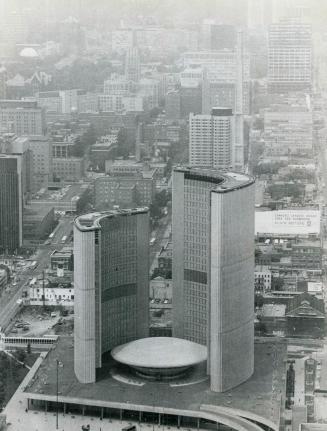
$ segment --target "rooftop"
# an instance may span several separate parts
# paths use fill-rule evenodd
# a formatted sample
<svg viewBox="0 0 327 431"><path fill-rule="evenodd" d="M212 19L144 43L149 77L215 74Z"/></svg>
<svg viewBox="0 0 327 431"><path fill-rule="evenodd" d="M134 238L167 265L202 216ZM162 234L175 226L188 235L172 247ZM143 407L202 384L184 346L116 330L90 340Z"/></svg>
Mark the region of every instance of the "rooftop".
<svg viewBox="0 0 327 431"><path fill-rule="evenodd" d="M34 376L26 386L25 390L29 398L52 396L55 400L56 392L56 359L59 357L64 366L60 368L59 375L60 392L59 401L65 397L78 399L82 403L84 399L108 403L134 404L166 408L175 408L189 410L198 410L205 404L217 405L251 412L275 423L279 423L281 404L281 398L285 392L286 345L283 341L260 340L255 343L255 370L253 375L249 380L230 391L223 393L214 393L209 390L209 384L208 379L192 385L172 385L166 382L160 382L146 381L143 386L130 384L116 380L110 373L113 363L107 362L100 371L96 384L80 384L74 374L73 337L60 337L58 344L51 350Z"/></svg>
<svg viewBox="0 0 327 431"><path fill-rule="evenodd" d="M181 166L174 169L175 172L180 172L184 173L186 179L190 179L215 183L217 186L214 192L221 193L225 193L236 189L245 187L254 183L254 178L248 175L243 174L234 172L226 172L211 168L198 168Z"/></svg>
<svg viewBox="0 0 327 431"><path fill-rule="evenodd" d="M127 365L138 367L163 369L164 368L173 368L191 366L204 361L207 359L207 349L206 347L190 341L182 339L170 337L150 337L133 341L114 348L111 354L116 361Z"/></svg>
<svg viewBox="0 0 327 431"><path fill-rule="evenodd" d="M60 190L52 191L47 191L38 196L39 198L34 199L30 202L34 203L41 204L52 202L56 203L59 202L71 202L73 199L77 200L78 197L82 196L89 186L89 184L85 183L73 183L75 184L68 185L64 188Z"/></svg>
<svg viewBox="0 0 327 431"><path fill-rule="evenodd" d="M148 213L148 208L144 207L144 208L125 209L121 209L99 212L95 212L86 214L76 217L74 223L77 228L81 231L86 231L93 230L101 228L100 221L104 218L113 218L119 216L128 216L137 214Z"/></svg>

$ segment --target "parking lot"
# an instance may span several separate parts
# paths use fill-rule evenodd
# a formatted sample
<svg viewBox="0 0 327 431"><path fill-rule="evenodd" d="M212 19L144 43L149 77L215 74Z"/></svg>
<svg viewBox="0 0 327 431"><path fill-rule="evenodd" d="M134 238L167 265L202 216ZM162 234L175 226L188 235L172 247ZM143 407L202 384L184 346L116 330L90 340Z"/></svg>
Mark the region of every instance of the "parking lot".
<svg viewBox="0 0 327 431"><path fill-rule="evenodd" d="M31 336L40 336L45 334L51 332L51 329L58 321L60 319L59 312L52 313L52 318L51 316L51 312L42 311L42 307L37 308L26 308L21 311L16 317L14 321L11 329L8 335L12 336L16 335Z"/></svg>

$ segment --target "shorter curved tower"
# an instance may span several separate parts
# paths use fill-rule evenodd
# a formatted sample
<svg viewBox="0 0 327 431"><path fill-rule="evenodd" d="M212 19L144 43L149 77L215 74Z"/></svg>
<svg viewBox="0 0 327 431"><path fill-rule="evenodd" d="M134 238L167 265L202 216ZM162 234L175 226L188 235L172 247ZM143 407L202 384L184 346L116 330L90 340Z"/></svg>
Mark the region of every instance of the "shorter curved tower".
<svg viewBox="0 0 327 431"><path fill-rule="evenodd" d="M119 210L88 214L77 217L74 223L74 277L75 299L74 348L74 368L76 376L81 383L91 383L96 381L96 369L102 367L102 354L119 345L148 336L148 285L149 263L149 214L147 208L127 210Z"/></svg>

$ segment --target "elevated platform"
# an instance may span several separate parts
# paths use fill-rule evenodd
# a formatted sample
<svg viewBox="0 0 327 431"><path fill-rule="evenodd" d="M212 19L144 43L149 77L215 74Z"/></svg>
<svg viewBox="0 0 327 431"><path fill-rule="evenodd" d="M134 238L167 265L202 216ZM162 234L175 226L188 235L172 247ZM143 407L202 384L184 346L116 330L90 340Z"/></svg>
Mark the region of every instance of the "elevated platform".
<svg viewBox="0 0 327 431"><path fill-rule="evenodd" d="M62 337L55 348L50 351L24 390L30 408L54 408L56 400L56 359L59 358L63 366L59 368L59 394L58 399L62 410L76 408L80 413L86 409L97 409L105 415L107 411L120 410L121 414L125 412L139 412L140 416L153 412L158 415L181 415L185 417L201 418L204 411L213 415L218 415L217 411L238 419L244 419L251 423L260 424L264 429L278 431L285 390L286 358L286 343L282 342L264 341L255 344L255 370L253 375L248 381L225 393L214 393L210 391L210 385L208 380L194 379L193 371L187 376L183 377L183 385L175 385L170 382L145 380L143 385L128 384L128 380L119 381L111 375L111 370L119 368L119 364L112 359L108 357L97 378L97 382L90 384L80 384L74 374L73 361L73 337ZM199 368L195 366L194 373L199 373Z"/></svg>

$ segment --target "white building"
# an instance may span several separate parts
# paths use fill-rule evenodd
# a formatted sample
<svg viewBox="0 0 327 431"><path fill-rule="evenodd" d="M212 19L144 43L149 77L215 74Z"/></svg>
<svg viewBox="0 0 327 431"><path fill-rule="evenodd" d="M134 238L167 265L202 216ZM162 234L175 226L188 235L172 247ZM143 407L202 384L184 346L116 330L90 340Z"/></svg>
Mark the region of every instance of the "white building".
<svg viewBox="0 0 327 431"><path fill-rule="evenodd" d="M277 24L271 24L269 32L268 57L268 88L270 92L281 93L291 91L311 90L312 81L312 32L311 25L289 20L285 20Z"/></svg>
<svg viewBox="0 0 327 431"><path fill-rule="evenodd" d="M189 121L189 161L191 166L198 167L226 169L232 168L233 163L233 154L235 134L235 122L231 109L219 108L213 108L211 115L198 115L190 114Z"/></svg>
<svg viewBox="0 0 327 431"><path fill-rule="evenodd" d="M74 287L51 287L47 285L43 288L41 283L29 287L29 297L30 305L41 305L56 306L60 305L69 306L74 306ZM44 294L44 300L42 299Z"/></svg>
<svg viewBox="0 0 327 431"><path fill-rule="evenodd" d="M275 110L271 110L264 113L264 141L267 148L271 155L284 155L300 153L311 153L313 145L313 118L312 113L310 110L303 108L293 108L286 106L280 106Z"/></svg>
<svg viewBox="0 0 327 431"><path fill-rule="evenodd" d="M23 135L44 135L46 128L44 110L40 107L39 107L35 101L11 100L2 100L0 103L0 127L4 130L15 133L20 136Z"/></svg>
<svg viewBox="0 0 327 431"><path fill-rule="evenodd" d="M124 96L122 100L122 103L125 111L127 111L142 112L144 108L144 101L142 96Z"/></svg>
<svg viewBox="0 0 327 431"><path fill-rule="evenodd" d="M117 95L129 95L132 91L135 85L132 81L127 80L124 76L116 75L112 75L108 80L104 81L104 94Z"/></svg>
<svg viewBox="0 0 327 431"><path fill-rule="evenodd" d="M255 281L255 285L258 289L259 285L263 290L271 290L272 273L271 272L268 266L256 266L255 268L254 277Z"/></svg>
<svg viewBox="0 0 327 431"><path fill-rule="evenodd" d="M109 94L98 94L98 110L104 112L114 112L121 111L123 108L123 96L121 95Z"/></svg>
<svg viewBox="0 0 327 431"><path fill-rule="evenodd" d="M132 46L134 47L128 49L126 54L125 61L125 76L127 81L129 81L138 82L140 78L140 74L141 70L140 65L140 57L138 48L136 46Z"/></svg>

